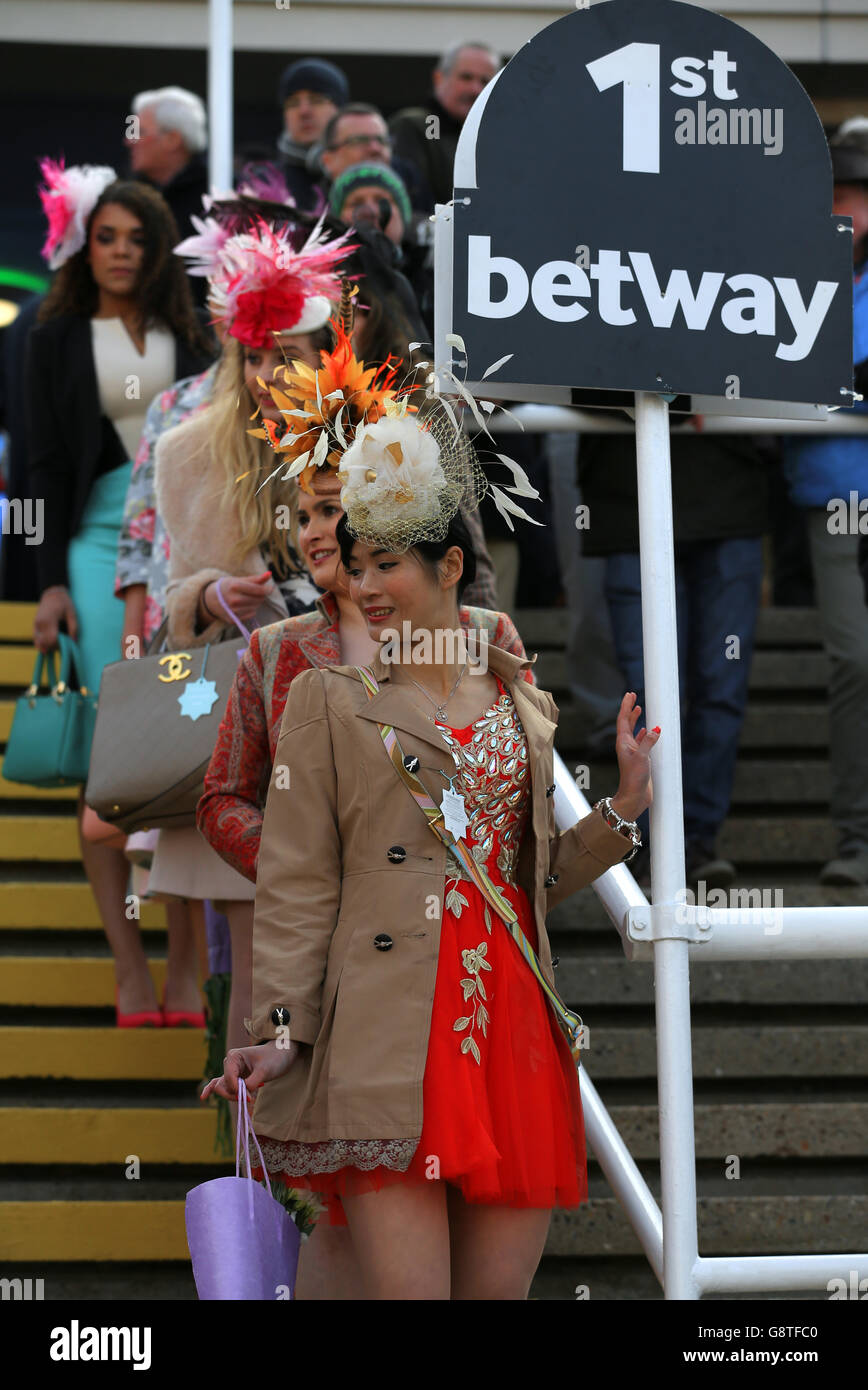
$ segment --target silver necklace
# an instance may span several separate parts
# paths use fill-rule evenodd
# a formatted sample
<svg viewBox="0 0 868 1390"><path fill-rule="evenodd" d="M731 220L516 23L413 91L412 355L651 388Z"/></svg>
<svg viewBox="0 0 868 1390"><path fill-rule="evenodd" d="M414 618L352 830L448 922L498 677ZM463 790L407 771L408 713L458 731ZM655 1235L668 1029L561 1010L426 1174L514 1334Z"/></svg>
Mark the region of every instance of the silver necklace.
<svg viewBox="0 0 868 1390"><path fill-rule="evenodd" d="M424 694L434 707L436 716L426 716L430 719L437 719L446 722L446 706L455 693L467 670L469 659L468 653L461 671L449 693L442 703L438 703L426 688L414 679L410 678L412 683Z"/></svg>

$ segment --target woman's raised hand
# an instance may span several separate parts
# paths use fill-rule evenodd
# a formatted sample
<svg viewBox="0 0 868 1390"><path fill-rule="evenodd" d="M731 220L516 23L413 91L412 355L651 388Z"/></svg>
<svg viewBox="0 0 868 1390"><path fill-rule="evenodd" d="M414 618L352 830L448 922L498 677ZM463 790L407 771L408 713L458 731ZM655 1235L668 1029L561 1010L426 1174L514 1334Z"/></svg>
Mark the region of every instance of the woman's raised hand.
<svg viewBox="0 0 868 1390"><path fill-rule="evenodd" d="M274 582L269 570L258 576L234 576L225 578L220 582L224 602L243 622L253 618L267 596L274 589ZM216 580L207 585L203 592L205 605L211 614L221 615L225 613L217 593Z"/></svg>
<svg viewBox="0 0 868 1390"><path fill-rule="evenodd" d="M652 802L652 787L650 765L650 755L662 732L659 727L649 731L645 728L634 734L635 725L641 712L634 692L627 692L622 699L616 725L616 753L620 774L618 791L611 799L612 809L626 820L634 821Z"/></svg>
<svg viewBox="0 0 868 1390"><path fill-rule="evenodd" d="M238 1100L238 1079L243 1078L249 1092L287 1072L299 1054L299 1044L290 1041L287 1047L278 1047L275 1040L264 1044L232 1049L224 1060L224 1071L223 1076L211 1079L200 1093L200 1100L204 1101L213 1093L230 1100Z"/></svg>

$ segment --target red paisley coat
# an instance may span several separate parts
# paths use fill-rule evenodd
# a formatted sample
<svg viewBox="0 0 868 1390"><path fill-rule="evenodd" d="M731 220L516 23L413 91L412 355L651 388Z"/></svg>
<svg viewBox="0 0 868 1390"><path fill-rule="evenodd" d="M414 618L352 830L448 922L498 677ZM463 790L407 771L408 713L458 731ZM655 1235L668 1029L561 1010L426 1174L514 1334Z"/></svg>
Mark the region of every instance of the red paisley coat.
<svg viewBox="0 0 868 1390"><path fill-rule="evenodd" d="M205 789L197 808L197 826L216 852L242 875L255 882L264 809L281 722L291 682L297 674L308 669L341 665L337 603L329 592L319 598L315 611L261 627L253 632L250 644L239 666L205 779ZM523 659L526 655L524 646L508 614L464 605L458 610L462 628L487 632L488 643ZM530 668L521 673L528 682L534 683Z"/></svg>

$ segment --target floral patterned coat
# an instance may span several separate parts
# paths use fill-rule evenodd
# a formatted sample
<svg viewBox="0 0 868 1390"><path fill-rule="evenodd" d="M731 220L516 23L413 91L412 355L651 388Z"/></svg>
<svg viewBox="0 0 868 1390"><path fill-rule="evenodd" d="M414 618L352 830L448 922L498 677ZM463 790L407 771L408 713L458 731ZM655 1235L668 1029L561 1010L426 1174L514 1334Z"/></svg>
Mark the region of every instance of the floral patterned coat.
<svg viewBox="0 0 868 1390"><path fill-rule="evenodd" d="M251 881L255 881L264 808L280 726L291 682L300 671L341 664L338 624L338 605L330 592L318 599L315 611L256 629L238 669L206 777L204 793L198 804L197 823L202 834L225 861ZM527 653L511 620L506 614L463 605L458 612L463 628L486 632L488 643L523 659ZM530 668L522 673L524 680L534 683Z"/></svg>
<svg viewBox="0 0 868 1390"><path fill-rule="evenodd" d="M155 398L148 409L128 488L119 540L114 593L121 598L128 587L144 583L147 589L143 639L148 643L163 622L169 561L169 538L156 506L155 453L157 442L162 434L208 405L213 391L218 363L201 374L181 380Z"/></svg>

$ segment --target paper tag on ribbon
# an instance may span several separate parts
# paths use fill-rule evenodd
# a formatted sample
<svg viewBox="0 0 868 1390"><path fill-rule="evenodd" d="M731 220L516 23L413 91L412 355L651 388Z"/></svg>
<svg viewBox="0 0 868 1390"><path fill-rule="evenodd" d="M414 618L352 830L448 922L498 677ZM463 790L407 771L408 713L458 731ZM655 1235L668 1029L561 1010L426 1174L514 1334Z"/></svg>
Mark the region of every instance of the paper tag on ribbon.
<svg viewBox="0 0 868 1390"><path fill-rule="evenodd" d="M458 840L462 839L468 828L468 823L464 799L460 794L449 787L443 791L440 808L443 814L446 828Z"/></svg>
<svg viewBox="0 0 868 1390"><path fill-rule="evenodd" d="M215 682L201 678L188 682L183 692L178 698L182 716L188 716L194 721L204 715L209 715L213 706L218 699L218 695Z"/></svg>

